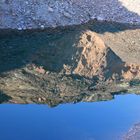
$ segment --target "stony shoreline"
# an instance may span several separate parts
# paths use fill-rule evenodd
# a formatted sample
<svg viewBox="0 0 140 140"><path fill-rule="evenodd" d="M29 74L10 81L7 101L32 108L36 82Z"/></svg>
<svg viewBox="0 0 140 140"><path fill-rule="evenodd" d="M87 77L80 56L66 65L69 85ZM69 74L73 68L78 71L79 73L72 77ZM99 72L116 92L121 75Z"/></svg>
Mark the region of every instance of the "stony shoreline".
<svg viewBox="0 0 140 140"><path fill-rule="evenodd" d="M122 139L123 140L139 140L140 138L140 123L138 123L134 125L127 133Z"/></svg>
<svg viewBox="0 0 140 140"><path fill-rule="evenodd" d="M102 21L113 21L123 23L140 24L140 4L139 0L134 0L130 2L130 0L109 0L105 1L101 0L51 0L27 0L23 1L15 0L1 0L0 3L0 28L3 29L16 29L20 30L31 29L43 29L48 27L52 27L54 28L58 26L76 25L85 23L91 20L95 20L96 19Z"/></svg>

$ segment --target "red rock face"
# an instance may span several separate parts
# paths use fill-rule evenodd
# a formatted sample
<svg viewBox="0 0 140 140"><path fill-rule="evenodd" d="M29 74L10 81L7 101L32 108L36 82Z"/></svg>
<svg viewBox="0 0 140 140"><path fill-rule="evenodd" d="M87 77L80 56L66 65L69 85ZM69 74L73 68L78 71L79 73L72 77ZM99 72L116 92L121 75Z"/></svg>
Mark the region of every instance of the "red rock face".
<svg viewBox="0 0 140 140"><path fill-rule="evenodd" d="M78 44L76 47L81 49L77 49L79 50L81 50L76 53L77 54L77 58L78 62L73 72L75 74L89 78L91 78L91 80L94 76L98 76L99 78L100 79L105 80L109 80L124 79L128 80L140 77L140 66L135 64L128 64L125 62L110 49L112 48L107 47L102 39L95 33L90 31L85 31L81 36Z"/></svg>
<svg viewBox="0 0 140 140"><path fill-rule="evenodd" d="M78 45L77 46L81 51L77 53L79 58L79 61L76 68L75 68L73 72L76 74L87 77L92 78L92 77L97 75L102 74L102 70L106 64L105 59L106 54L107 50L107 49L103 41L98 37L96 33L88 31L84 33L83 33L80 40Z"/></svg>

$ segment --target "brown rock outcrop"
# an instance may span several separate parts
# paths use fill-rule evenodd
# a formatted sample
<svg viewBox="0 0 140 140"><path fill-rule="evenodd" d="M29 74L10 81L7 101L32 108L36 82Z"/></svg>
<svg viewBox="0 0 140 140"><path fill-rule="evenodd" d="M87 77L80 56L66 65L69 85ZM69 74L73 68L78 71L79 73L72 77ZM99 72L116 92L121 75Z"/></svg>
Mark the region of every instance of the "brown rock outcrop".
<svg viewBox="0 0 140 140"><path fill-rule="evenodd" d="M75 54L76 59L75 63L76 63L74 68L71 69L72 73L78 75L86 77L91 79L96 76L97 77L101 80L118 80L122 79L131 80L135 78L139 78L140 76L140 66L136 64L130 64L126 62L125 62L118 56L114 53L112 49L107 46L106 45L103 40L99 37L97 33L89 31L84 31L80 37L79 43L75 46L77 49L76 56ZM65 66L65 68L67 72L67 68Z"/></svg>

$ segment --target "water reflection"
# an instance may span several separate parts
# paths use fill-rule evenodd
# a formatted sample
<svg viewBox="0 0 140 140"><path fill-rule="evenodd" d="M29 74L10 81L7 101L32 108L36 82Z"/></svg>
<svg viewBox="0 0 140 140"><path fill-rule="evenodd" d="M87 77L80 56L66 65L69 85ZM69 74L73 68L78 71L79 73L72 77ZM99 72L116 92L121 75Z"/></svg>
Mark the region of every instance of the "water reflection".
<svg viewBox="0 0 140 140"><path fill-rule="evenodd" d="M134 124L140 121L140 96L134 95L128 95L122 96L119 95L113 100L105 102L85 103L81 103L73 105L71 104L60 105L60 106L54 108L50 108L45 105L16 105L6 104L0 105L0 136L2 140L7 140L11 139L16 140L46 140L78 140L116 140L120 139L122 135L129 130L130 127Z"/></svg>

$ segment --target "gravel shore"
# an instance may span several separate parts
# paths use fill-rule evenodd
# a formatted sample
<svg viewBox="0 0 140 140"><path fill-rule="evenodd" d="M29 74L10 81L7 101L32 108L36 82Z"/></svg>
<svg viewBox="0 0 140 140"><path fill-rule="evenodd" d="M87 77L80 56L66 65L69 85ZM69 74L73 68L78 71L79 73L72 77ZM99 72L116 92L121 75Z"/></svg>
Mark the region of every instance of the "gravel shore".
<svg viewBox="0 0 140 140"><path fill-rule="evenodd" d="M139 140L140 138L140 123L138 123L134 125L128 132L124 137L123 140Z"/></svg>
<svg viewBox="0 0 140 140"><path fill-rule="evenodd" d="M32 0L27 0L23 1L15 0L1 0L0 3L0 28L3 29L11 28L20 30L25 29L41 28L52 27L71 25L84 23L94 19L102 20L113 21L124 23L140 24L140 1L138 0L84 0Z"/></svg>

